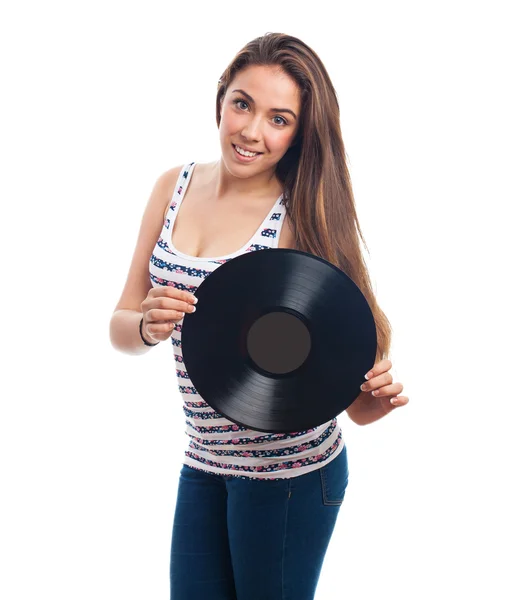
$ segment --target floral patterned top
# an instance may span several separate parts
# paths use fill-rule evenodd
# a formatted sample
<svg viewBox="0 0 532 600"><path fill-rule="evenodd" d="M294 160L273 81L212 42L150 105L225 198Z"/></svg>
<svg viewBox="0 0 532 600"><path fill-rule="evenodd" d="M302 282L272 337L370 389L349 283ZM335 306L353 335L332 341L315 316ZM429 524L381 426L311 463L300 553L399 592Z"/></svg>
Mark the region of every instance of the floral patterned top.
<svg viewBox="0 0 532 600"><path fill-rule="evenodd" d="M191 438L185 454L184 464L197 469L220 475L230 475L243 478L282 479L298 476L320 468L332 460L342 451L344 444L341 427L335 418L317 427L304 431L288 433L264 433L239 426L215 411L199 394L190 381L183 359L181 345L181 321L173 330L171 340L179 391L182 397L186 424L185 433ZM194 294L205 278L222 264L243 253L278 247L278 238L286 212L283 193L277 200L252 238L239 250L224 256L200 258L184 254L176 249L171 240L176 218L196 163L192 162L183 167L178 178L172 200L165 217L163 227L150 259L149 270L152 286L172 286Z"/></svg>

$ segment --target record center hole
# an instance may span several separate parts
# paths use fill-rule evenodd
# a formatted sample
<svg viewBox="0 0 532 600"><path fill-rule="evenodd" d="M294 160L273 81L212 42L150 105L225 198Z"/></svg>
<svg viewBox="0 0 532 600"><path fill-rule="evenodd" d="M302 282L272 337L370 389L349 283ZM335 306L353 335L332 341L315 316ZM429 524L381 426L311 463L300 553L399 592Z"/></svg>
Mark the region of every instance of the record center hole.
<svg viewBox="0 0 532 600"><path fill-rule="evenodd" d="M306 359L311 349L311 337L306 325L297 317L285 312L273 311L261 317L250 327L247 337L247 350L252 360L263 370L276 374L285 374L298 368Z"/></svg>

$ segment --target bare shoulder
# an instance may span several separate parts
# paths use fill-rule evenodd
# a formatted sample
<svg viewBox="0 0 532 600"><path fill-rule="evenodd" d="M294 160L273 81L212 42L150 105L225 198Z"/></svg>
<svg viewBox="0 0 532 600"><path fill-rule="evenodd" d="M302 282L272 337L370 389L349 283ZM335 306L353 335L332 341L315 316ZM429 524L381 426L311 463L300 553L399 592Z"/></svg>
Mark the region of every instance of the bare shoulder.
<svg viewBox="0 0 532 600"><path fill-rule="evenodd" d="M177 180L183 166L178 166L163 172L156 180L144 211L130 267L122 293L116 306L115 311L124 309L140 311L141 304L152 287L149 271L150 256L162 230L167 209L170 203Z"/></svg>
<svg viewBox="0 0 532 600"><path fill-rule="evenodd" d="M180 165L169 169L162 174L159 179L165 190L164 196L166 197L166 204L163 215L166 215L172 199L176 184L182 169L184 165Z"/></svg>
<svg viewBox="0 0 532 600"><path fill-rule="evenodd" d="M168 199L164 213L166 214L170 205L178 178L182 170L185 165L180 165L170 169L164 173L161 177L164 177L166 183ZM204 164L196 163L194 167L194 179L196 184L201 180L205 168L210 166L210 164Z"/></svg>

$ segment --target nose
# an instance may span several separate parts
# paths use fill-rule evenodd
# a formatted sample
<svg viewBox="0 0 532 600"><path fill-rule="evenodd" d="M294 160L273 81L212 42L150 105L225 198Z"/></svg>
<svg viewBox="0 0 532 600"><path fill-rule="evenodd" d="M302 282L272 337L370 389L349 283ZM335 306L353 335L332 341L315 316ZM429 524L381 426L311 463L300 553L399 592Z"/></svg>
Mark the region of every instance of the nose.
<svg viewBox="0 0 532 600"><path fill-rule="evenodd" d="M254 119L250 119L245 126L242 131L242 137L249 140L256 142L260 141L260 132L259 119L258 118Z"/></svg>

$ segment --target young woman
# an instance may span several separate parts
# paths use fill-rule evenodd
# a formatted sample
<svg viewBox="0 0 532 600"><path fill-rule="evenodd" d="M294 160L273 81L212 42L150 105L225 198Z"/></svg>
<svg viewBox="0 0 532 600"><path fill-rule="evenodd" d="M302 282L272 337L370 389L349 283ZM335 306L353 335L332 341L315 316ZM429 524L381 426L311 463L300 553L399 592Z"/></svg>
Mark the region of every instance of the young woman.
<svg viewBox="0 0 532 600"><path fill-rule="evenodd" d="M214 411L191 385L181 351L181 324L186 315L196 309L194 293L204 279L223 263L244 253L269 248L295 248L324 258L347 273L359 287L371 307L377 328L378 355L360 394L346 412L352 421L360 425L371 423L408 402L400 383L393 383L389 370L390 324L376 301L360 248L360 232L340 127L338 98L325 68L314 51L296 37L274 33L252 40L237 54L218 82L216 117L221 147L221 159L211 164L186 163L160 175L146 208L126 284L110 323L112 346L125 353L138 354L171 337L180 393L183 398L189 444L180 473L171 548L170 571L171 599L240 600L309 600L314 597L322 564L348 485L348 466L345 442L337 418L310 430L285 434L268 434L240 427Z"/></svg>

